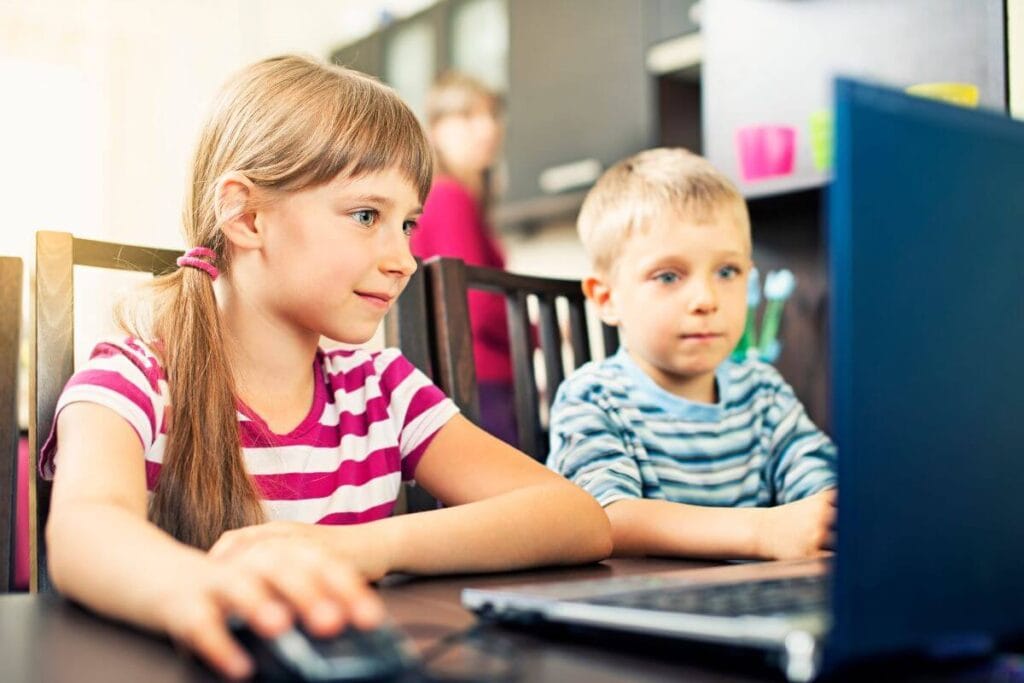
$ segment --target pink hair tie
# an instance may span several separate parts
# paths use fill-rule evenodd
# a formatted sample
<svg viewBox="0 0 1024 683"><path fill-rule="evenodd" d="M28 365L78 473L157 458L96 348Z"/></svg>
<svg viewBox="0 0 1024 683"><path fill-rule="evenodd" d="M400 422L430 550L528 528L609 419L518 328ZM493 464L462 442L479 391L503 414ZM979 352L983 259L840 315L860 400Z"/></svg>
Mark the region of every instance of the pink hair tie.
<svg viewBox="0 0 1024 683"><path fill-rule="evenodd" d="M219 270L210 262L203 260L204 258L212 261L216 259L216 254L213 250L203 247L196 247L189 250L182 256L177 258L176 262L179 267L192 267L202 270L208 274L212 280L216 280L219 275Z"/></svg>

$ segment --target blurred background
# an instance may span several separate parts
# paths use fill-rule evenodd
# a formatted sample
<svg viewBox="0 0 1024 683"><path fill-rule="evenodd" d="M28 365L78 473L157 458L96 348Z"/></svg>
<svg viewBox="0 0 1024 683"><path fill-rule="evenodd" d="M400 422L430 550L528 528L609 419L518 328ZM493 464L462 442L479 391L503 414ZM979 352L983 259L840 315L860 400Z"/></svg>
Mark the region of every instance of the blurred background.
<svg viewBox="0 0 1024 683"><path fill-rule="evenodd" d="M578 279L586 269L574 230L574 217L589 185L614 161L650 146L682 145L703 153L734 178L751 203L757 259L763 271L784 265L796 272L800 284L786 314L781 368L817 420L826 425L824 336L827 305L821 225L822 190L828 179L830 82L840 72L903 87L930 82L966 82L976 86L980 106L1024 115L1024 0L433 0L0 0L0 142L3 207L0 253L23 256L30 278L34 231L44 229L115 241L180 249L179 217L186 171L202 118L218 87L232 71L260 58L287 52L307 53L368 72L393 85L419 114L433 78L450 68L470 72L503 95L506 134L491 219L504 243L509 270ZM790 162L783 170L748 167L740 145L740 130L792 129ZM85 350L109 328L109 298L93 297L76 307L76 337Z"/></svg>

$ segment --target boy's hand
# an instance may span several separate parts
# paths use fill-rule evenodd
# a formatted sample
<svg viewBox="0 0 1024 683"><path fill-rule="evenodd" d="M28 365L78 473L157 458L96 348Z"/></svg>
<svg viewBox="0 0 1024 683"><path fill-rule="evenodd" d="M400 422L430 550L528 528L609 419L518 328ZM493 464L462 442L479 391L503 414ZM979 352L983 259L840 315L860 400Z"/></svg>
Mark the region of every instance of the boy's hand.
<svg viewBox="0 0 1024 683"><path fill-rule="evenodd" d="M232 615L242 617L254 631L265 637L272 637L283 632L298 618L312 634L324 637L334 634L350 623L360 628L371 628L380 624L385 612L380 600L351 565L306 539L277 537L242 549L228 557L217 559L206 556L198 573L183 574L175 589L164 596L159 607L160 620L168 635L194 652L220 673L231 678L241 678L252 674L252 661L228 633L227 620Z"/></svg>
<svg viewBox="0 0 1024 683"><path fill-rule="evenodd" d="M795 502L763 510L757 530L757 542L760 556L769 559L798 559L820 556L834 547L834 527L836 511L836 489L829 489Z"/></svg>

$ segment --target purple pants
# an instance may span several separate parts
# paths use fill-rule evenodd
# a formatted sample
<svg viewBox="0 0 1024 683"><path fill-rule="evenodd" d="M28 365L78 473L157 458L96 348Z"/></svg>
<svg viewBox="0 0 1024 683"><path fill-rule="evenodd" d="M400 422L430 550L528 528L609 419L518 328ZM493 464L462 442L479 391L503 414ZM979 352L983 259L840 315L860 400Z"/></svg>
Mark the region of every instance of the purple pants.
<svg viewBox="0 0 1024 683"><path fill-rule="evenodd" d="M513 387L511 383L483 381L478 383L479 402L481 427L494 436L511 445L518 447L517 426L515 411L515 400Z"/></svg>

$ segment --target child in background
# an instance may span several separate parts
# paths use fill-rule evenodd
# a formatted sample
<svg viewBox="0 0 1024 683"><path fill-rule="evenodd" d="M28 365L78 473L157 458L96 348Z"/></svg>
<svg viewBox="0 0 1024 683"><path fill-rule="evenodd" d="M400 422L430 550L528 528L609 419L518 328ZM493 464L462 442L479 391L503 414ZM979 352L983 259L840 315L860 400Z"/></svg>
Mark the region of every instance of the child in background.
<svg viewBox="0 0 1024 683"><path fill-rule="evenodd" d="M382 620L382 604L365 583L392 571L426 573L500 570L544 564L594 561L611 552L607 518L590 496L465 420L453 404L397 351L320 350L320 335L350 343L367 342L417 266L407 244L431 181L431 150L413 114L390 89L358 73L292 56L261 61L238 74L224 90L203 132L192 169L184 217L188 251L176 272L154 280L151 326L127 325L133 336L97 346L89 362L72 377L59 402L55 429L41 453L41 468L55 480L47 529L50 578L61 592L104 614L171 635L229 677L251 674L252 664L225 628L226 617L237 613L263 636L277 635L298 618L316 635L331 635L350 623L370 628ZM414 479L447 507L414 515L389 516L403 480Z"/></svg>
<svg viewBox="0 0 1024 683"><path fill-rule="evenodd" d="M796 558L816 555L828 548L834 518L836 449L830 439L813 425L789 386L772 366L753 360L737 364L727 360L744 328L752 247L746 204L733 185L702 158L681 149L653 149L619 162L602 176L586 198L578 220L579 233L593 270L583 282L584 292L607 324L618 326L623 346L613 357L581 367L560 386L552 409L549 466L590 492L604 506L612 524L615 553L727 558Z"/></svg>
<svg viewBox="0 0 1024 683"><path fill-rule="evenodd" d="M411 241L413 254L424 260L437 255L459 258L469 265L505 269L505 262L502 247L488 220L491 196L491 172L498 158L503 131L499 96L477 79L465 74L451 72L441 77L430 89L426 103L427 132L435 150L436 174L417 229ZM513 445L517 444L517 429L514 409L513 371L504 297L494 293L473 290L467 293L478 389L480 425L492 434Z"/></svg>

